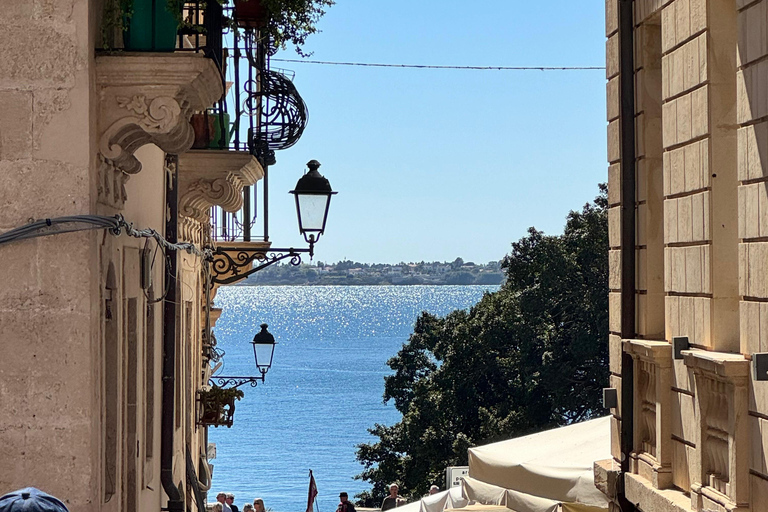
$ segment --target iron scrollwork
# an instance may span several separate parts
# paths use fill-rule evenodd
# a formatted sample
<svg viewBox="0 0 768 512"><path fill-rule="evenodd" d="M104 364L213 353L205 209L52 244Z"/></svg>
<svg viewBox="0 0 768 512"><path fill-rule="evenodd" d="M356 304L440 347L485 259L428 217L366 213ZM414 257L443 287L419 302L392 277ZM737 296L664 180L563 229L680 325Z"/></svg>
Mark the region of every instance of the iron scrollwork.
<svg viewBox="0 0 768 512"><path fill-rule="evenodd" d="M236 388L245 384L250 384L251 387L256 387L259 381L264 382L264 378L263 375L259 377L235 376L212 376L209 380L210 382L215 384L220 387L229 387Z"/></svg>
<svg viewBox="0 0 768 512"><path fill-rule="evenodd" d="M241 248L218 248L214 254L211 266L211 283L224 285L235 283L273 264L286 259L291 266L298 266L302 263L301 253L309 253L312 257L312 248L306 249L272 249L263 251ZM253 263L257 265L252 267Z"/></svg>

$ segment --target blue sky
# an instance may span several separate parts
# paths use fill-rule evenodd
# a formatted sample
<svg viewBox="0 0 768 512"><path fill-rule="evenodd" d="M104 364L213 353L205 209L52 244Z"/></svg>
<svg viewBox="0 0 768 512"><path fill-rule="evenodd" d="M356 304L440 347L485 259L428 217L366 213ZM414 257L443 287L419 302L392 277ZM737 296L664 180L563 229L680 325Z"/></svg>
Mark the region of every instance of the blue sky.
<svg viewBox="0 0 768 512"><path fill-rule="evenodd" d="M339 194L333 198L326 233L316 247L315 260L331 262L347 259L364 262L449 261L459 257L480 263L502 258L531 225L552 235L562 231L567 211L579 208L597 194L597 184L607 180L604 71L485 71L396 69L274 62L273 66L295 70L294 82L309 108L309 123L301 140L291 149L277 152L277 164L270 168L270 235L275 247L302 246L292 199L289 194L310 158L322 162L321 171ZM501 66L604 66L604 1L555 0L545 3L516 0L481 0L474 2L448 0L338 0L318 25L322 33L311 36L305 49L314 52L311 60L408 64ZM292 50L279 52L274 58L298 59Z"/></svg>

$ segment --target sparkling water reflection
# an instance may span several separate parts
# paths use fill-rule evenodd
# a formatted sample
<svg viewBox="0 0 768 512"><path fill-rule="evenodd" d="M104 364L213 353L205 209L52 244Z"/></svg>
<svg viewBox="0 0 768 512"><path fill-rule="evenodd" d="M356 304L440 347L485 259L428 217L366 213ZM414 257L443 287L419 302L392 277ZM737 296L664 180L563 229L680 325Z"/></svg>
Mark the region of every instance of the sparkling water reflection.
<svg viewBox="0 0 768 512"><path fill-rule="evenodd" d="M396 353L411 333L417 315L422 311L443 315L457 308L467 308L478 301L484 292L496 290L498 286L420 286L320 287L283 286L279 287L225 287L219 291L214 303L224 311L215 328L220 348L226 352L221 375L253 375L255 370L250 342L262 322L269 324L269 330L278 341L272 369L268 373L266 383L255 388L245 387L245 398L238 403L233 428L210 429L210 441L218 444L210 502L219 490L234 492L238 506L258 496L275 512L300 512L305 511L309 469L313 470L319 490L318 501L320 512L334 512L339 492L343 490L353 495L367 488L367 484L353 479L362 469L354 457L356 444L372 440L366 429L375 423L392 424L400 418L392 405L382 404L383 377L390 372L385 362Z"/></svg>

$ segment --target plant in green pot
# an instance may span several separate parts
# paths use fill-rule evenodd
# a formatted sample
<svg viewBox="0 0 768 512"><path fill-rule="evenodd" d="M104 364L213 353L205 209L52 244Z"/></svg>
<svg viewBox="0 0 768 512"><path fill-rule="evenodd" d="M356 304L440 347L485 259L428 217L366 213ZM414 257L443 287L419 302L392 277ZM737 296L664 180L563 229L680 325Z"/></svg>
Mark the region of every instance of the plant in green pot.
<svg viewBox="0 0 768 512"><path fill-rule="evenodd" d="M335 0L234 0L234 22L241 27L258 28L263 39L269 41L272 52L285 48L288 43L294 44L298 54L302 56L309 56L302 48L308 36L317 32L316 24L325 13L325 8L334 5Z"/></svg>
<svg viewBox="0 0 768 512"><path fill-rule="evenodd" d="M144 51L173 52L176 48L178 28L182 23L182 14L183 0L106 0L102 24L102 38L106 47L116 47L110 43L114 38L114 31L121 32L125 50L132 51Z"/></svg>
<svg viewBox="0 0 768 512"><path fill-rule="evenodd" d="M209 109L202 113L193 114L190 121L195 134L195 139L192 148L197 149L211 148L212 149L228 149L231 138L230 115L225 112L219 112Z"/></svg>

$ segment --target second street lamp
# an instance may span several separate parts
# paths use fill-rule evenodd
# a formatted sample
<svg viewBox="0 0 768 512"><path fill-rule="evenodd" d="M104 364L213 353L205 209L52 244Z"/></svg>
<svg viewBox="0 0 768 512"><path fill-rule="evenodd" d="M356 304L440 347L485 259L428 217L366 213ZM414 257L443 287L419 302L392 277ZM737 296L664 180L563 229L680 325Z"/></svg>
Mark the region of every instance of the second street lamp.
<svg viewBox="0 0 768 512"><path fill-rule="evenodd" d="M261 379L263 383L266 374L271 366L276 342L274 336L267 331L268 324L261 324L261 331L256 334L252 342L253 346L255 362L257 368L261 374Z"/></svg>
<svg viewBox="0 0 768 512"><path fill-rule="evenodd" d="M259 374L255 376L222 376L224 375L211 376L210 380L216 382L221 387L231 385L236 388L244 384L249 383L252 387L256 386L258 381L265 382L265 376L272 364L275 345L277 344L273 335L267 331L268 324L261 324L261 330L254 337L252 342L253 346L255 364Z"/></svg>

